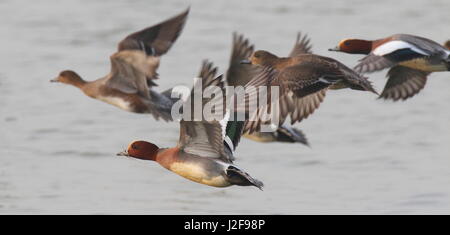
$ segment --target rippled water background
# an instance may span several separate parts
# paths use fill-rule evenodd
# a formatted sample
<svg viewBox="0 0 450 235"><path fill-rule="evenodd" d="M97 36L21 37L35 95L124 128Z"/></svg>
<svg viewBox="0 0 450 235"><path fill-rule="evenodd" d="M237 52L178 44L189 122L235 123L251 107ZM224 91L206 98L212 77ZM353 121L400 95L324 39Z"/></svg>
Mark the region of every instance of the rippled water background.
<svg viewBox="0 0 450 235"><path fill-rule="evenodd" d="M267 185L263 192L253 188L234 187L223 189L212 188L187 181L153 163L116 157L115 153L124 149L131 140L140 139L151 140L163 147L174 146L178 138L178 124L157 122L149 116L129 113L86 97L72 87L47 82L64 69L76 70L89 81L109 73L109 55L115 51L116 43L129 33L153 24L180 12L190 5L191 13L185 29L175 46L161 61L159 90L180 84L190 84L199 70L202 59L210 58L225 71L230 53L232 31L244 32L258 48L270 50L280 55L286 55L290 50L298 31L307 32L312 39L315 53L336 58L350 66L355 65L360 56L328 52L341 38L354 37L373 39L401 32L425 36L440 42L449 39L450 4L448 0L418 1L355 1L161 1L141 0L131 1L89 0L51 1L0 0L0 56L0 213L67 213L74 214L149 213L166 214L235 213L266 214L343 213L347 214L450 213L450 73L432 74L425 90L409 102L395 103L376 100L372 94L346 90L330 92L322 106L312 117L299 125L309 137L312 148L289 144L262 144L243 139L237 153L237 164ZM383 71L370 76L379 90L383 88L385 80Z"/></svg>

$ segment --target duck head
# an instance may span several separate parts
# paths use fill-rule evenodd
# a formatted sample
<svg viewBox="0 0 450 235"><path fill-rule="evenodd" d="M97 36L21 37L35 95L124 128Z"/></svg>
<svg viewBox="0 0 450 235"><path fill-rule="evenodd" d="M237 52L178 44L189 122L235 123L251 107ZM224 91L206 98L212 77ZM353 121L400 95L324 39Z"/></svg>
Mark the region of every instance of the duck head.
<svg viewBox="0 0 450 235"><path fill-rule="evenodd" d="M62 71L55 79L49 81L51 82L55 82L67 84L79 87L85 84L86 83L76 72L69 70L64 70L66 71Z"/></svg>
<svg viewBox="0 0 450 235"><path fill-rule="evenodd" d="M155 161L159 147L152 143L151 143L144 141L133 141L128 147L126 151L116 154L119 156L124 156L131 157L143 160L148 160Z"/></svg>
<svg viewBox="0 0 450 235"><path fill-rule="evenodd" d="M372 41L363 40L357 39L345 39L341 41L340 41L338 45L334 48L329 49L329 51L334 51L343 52L351 54L368 54L371 52L372 48Z"/></svg>

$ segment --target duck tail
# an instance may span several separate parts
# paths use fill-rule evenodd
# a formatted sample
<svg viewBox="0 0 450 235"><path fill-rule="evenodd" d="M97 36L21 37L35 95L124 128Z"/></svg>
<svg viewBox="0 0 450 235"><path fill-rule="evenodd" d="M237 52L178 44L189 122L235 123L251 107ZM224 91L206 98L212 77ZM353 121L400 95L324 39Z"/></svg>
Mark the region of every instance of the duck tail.
<svg viewBox="0 0 450 235"><path fill-rule="evenodd" d="M277 136L276 140L280 142L299 143L301 143L307 146L310 146L307 138L305 134L300 130L291 126L283 125L277 129Z"/></svg>
<svg viewBox="0 0 450 235"><path fill-rule="evenodd" d="M253 178L247 173L234 166L229 166L226 171L226 175L228 179L232 184L242 186L254 186L261 190L263 190L262 189L264 185L261 181L258 180Z"/></svg>
<svg viewBox="0 0 450 235"><path fill-rule="evenodd" d="M377 95L379 95L379 94L373 86L372 82L367 77L360 75L360 79L358 84L352 84L351 83L350 88L354 90L368 91L373 93Z"/></svg>
<svg viewBox="0 0 450 235"><path fill-rule="evenodd" d="M445 47L449 50L450 50L450 40L449 40L445 43Z"/></svg>

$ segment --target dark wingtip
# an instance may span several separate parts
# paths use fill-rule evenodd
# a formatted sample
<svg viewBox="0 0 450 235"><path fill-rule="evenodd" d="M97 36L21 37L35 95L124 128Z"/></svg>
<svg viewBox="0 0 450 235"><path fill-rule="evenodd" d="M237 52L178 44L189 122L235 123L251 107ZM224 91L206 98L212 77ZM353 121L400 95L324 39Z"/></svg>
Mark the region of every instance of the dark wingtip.
<svg viewBox="0 0 450 235"><path fill-rule="evenodd" d="M369 91L377 95L377 96L381 95L372 87Z"/></svg>
<svg viewBox="0 0 450 235"><path fill-rule="evenodd" d="M187 16L190 12L191 7L190 4L184 12Z"/></svg>
<svg viewBox="0 0 450 235"><path fill-rule="evenodd" d="M253 185L259 189L259 190L264 191L263 189L264 185L261 181L255 179L256 182L253 183Z"/></svg>

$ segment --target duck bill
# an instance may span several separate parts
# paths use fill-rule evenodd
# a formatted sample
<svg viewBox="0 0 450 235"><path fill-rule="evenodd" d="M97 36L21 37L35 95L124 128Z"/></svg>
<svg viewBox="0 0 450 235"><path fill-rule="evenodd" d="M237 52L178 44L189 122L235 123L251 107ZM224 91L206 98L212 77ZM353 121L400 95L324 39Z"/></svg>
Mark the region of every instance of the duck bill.
<svg viewBox="0 0 450 235"><path fill-rule="evenodd" d="M59 82L57 78L50 80L51 83L58 83Z"/></svg>
<svg viewBox="0 0 450 235"><path fill-rule="evenodd" d="M242 60L241 59L240 64L251 64L251 61L249 60Z"/></svg>
<svg viewBox="0 0 450 235"><path fill-rule="evenodd" d="M129 155L127 151L123 151L118 153L117 152L116 156L122 156L129 157Z"/></svg>
<svg viewBox="0 0 450 235"><path fill-rule="evenodd" d="M338 52L341 51L339 47L336 47L328 49L328 51L334 51Z"/></svg>

